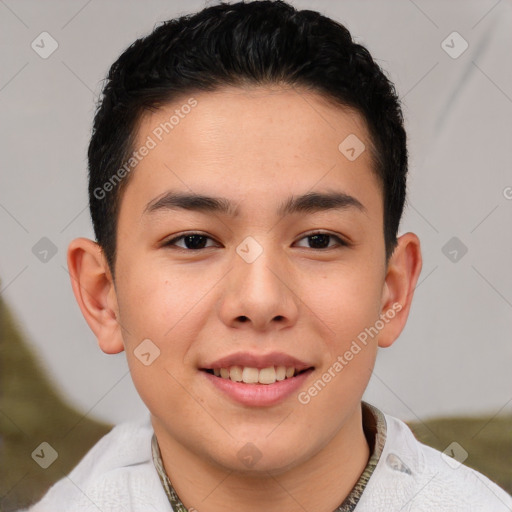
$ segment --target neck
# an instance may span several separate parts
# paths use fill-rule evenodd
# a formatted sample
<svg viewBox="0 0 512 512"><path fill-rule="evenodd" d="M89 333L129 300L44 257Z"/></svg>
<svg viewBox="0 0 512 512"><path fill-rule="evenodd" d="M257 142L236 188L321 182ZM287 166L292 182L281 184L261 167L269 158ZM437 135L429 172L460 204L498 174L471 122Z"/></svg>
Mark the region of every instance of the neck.
<svg viewBox="0 0 512 512"><path fill-rule="evenodd" d="M229 469L210 464L167 435L155 420L153 423L161 451L164 466L174 488L184 505L189 509L204 512L220 512L226 510L226 504L233 510L279 512L286 510L290 512L303 512L307 510L331 512L337 508L348 495L366 467L370 454L370 450L363 431L360 405L350 419L319 452L307 460L280 474L273 475L269 472L256 476L248 476Z"/></svg>

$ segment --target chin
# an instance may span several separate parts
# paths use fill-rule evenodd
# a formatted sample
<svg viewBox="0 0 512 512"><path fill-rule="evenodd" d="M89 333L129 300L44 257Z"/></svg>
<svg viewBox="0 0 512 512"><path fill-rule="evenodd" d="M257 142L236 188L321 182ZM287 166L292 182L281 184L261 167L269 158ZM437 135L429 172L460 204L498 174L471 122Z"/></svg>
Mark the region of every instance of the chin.
<svg viewBox="0 0 512 512"><path fill-rule="evenodd" d="M249 441L245 443L239 443L226 449L221 453L211 454L209 455L227 470L253 477L259 476L268 478L269 474L276 476L290 470L308 460L308 453L300 453L297 449L303 443L292 442L291 438L285 439L281 439L277 438L271 442L263 437L259 440ZM225 457L229 452L231 456ZM285 445L286 442L291 444Z"/></svg>

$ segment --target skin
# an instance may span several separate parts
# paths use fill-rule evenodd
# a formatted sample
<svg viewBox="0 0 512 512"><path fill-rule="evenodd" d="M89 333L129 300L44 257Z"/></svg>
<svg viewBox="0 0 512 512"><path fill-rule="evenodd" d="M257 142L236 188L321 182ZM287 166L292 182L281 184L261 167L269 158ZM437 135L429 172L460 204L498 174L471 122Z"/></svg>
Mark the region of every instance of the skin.
<svg viewBox="0 0 512 512"><path fill-rule="evenodd" d="M366 465L370 452L362 427L361 398L371 376L378 348L391 346L404 327L422 263L419 239L412 233L403 234L387 266L385 259L382 189L373 171L369 136L360 115L328 104L319 94L287 88L250 87L195 94L198 105L138 164L124 193L119 214L115 284L99 245L82 237L69 244L68 263L75 297L103 352L116 353L125 350L134 384L150 411L166 470L184 505L205 512L233 509L248 511L332 511L345 499ZM402 310L307 404L299 403L296 392L274 407L249 407L234 402L215 388L199 371L202 364L241 350L259 353L282 351L316 367L301 390L306 390L343 354L362 331L371 326L398 302ZM239 217L179 210L142 214L147 203L170 189L226 197L239 208ZM351 208L279 217L275 209L291 195L338 190L356 197L366 209ZM144 115L138 127L137 147L188 98ZM162 243L183 233L197 231L209 237L205 250L186 249L183 239L166 248ZM349 161L337 148L349 134L355 134L368 148L354 161ZM147 337L158 346L161 355L146 367L135 357L134 350ZM248 264L235 250L248 235L256 239L264 252L253 262ZM306 235L320 229L351 243L341 247L335 238L326 239L327 248L317 248ZM262 458L250 469L236 454L249 442L256 446Z"/></svg>

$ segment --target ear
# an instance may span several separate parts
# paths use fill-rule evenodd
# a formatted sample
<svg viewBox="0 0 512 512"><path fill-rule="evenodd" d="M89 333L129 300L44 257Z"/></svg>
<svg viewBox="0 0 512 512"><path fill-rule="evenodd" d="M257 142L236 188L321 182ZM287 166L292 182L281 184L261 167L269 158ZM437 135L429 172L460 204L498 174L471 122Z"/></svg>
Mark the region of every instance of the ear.
<svg viewBox="0 0 512 512"><path fill-rule="evenodd" d="M389 260L383 290L381 306L381 318L385 323L385 327L380 331L378 341L379 347L389 347L398 337L405 326L409 313L416 284L422 268L422 258L419 238L413 233L407 233L398 238L398 244Z"/></svg>
<svg viewBox="0 0 512 512"><path fill-rule="evenodd" d="M117 299L113 280L104 254L100 246L94 241L84 238L77 238L68 245L67 262L74 294L83 315L89 326L96 336L100 347L106 354L115 354L124 350L121 329L118 322L119 314Z"/></svg>

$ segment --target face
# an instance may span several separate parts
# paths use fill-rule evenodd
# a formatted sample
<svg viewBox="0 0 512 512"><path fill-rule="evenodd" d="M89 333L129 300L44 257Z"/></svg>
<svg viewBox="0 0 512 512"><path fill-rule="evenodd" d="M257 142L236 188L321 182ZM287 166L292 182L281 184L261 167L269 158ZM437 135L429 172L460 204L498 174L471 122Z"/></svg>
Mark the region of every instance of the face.
<svg viewBox="0 0 512 512"><path fill-rule="evenodd" d="M329 105L319 95L286 89L225 89L215 92L195 94L142 118L134 148L153 145L137 166L124 193L119 213L116 271L116 308L134 384L151 412L158 438L222 467L239 470L247 469L246 455L262 457L257 468L279 472L309 459L348 427L357 410L374 365L378 337L370 337L355 350L353 342L382 315L386 272L381 188L372 170L370 139L360 116ZM349 135L356 136L367 148L355 160L351 151L338 147ZM183 195L211 196L216 201L184 199Z"/></svg>

